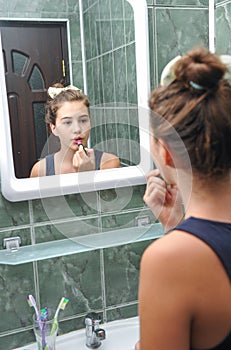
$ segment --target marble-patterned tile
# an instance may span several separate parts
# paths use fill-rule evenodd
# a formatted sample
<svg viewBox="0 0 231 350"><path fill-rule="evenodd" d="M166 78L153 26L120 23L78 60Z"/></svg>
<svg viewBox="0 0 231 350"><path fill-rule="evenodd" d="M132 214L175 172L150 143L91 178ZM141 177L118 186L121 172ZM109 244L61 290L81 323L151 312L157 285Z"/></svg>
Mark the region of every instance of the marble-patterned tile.
<svg viewBox="0 0 231 350"><path fill-rule="evenodd" d="M72 61L72 68L73 84L78 87L83 91L84 91L83 73L82 61Z"/></svg>
<svg viewBox="0 0 231 350"><path fill-rule="evenodd" d="M86 0L86 1L88 1L88 7L90 7L94 5L99 2L99 0ZM84 0L85 1L85 0Z"/></svg>
<svg viewBox="0 0 231 350"><path fill-rule="evenodd" d="M112 44L112 30L111 23L110 19L100 19L97 23L98 27L99 25L100 41L100 54L104 54L111 51L113 49Z"/></svg>
<svg viewBox="0 0 231 350"><path fill-rule="evenodd" d="M150 223L156 223L156 218L148 208L144 207L145 208L139 208L130 212L124 212L119 213L113 212L109 215L102 215L102 231L121 230L137 226L137 219L140 217L146 217ZM115 239L115 245L119 243L119 244L128 243L128 241L135 241L140 238L140 233L134 230L132 238L129 233L129 238L125 235L120 237L120 236ZM124 203L123 205L126 205L126 199L125 195L130 196L130 192L126 193L126 189L124 189L123 197ZM117 195L119 189L117 189ZM121 201L118 203L121 204Z"/></svg>
<svg viewBox="0 0 231 350"><path fill-rule="evenodd" d="M97 32L99 32L100 44L100 54L102 54L112 50L112 37L111 16L111 0L99 0L99 14L98 19L96 23L99 28L98 30L97 28Z"/></svg>
<svg viewBox="0 0 231 350"><path fill-rule="evenodd" d="M201 46L208 47L208 13L207 9L196 10L192 9L156 9L156 28L158 64L158 81L159 81L161 72L166 64L175 56L183 54L194 46Z"/></svg>
<svg viewBox="0 0 231 350"><path fill-rule="evenodd" d="M75 61L80 61L82 60L81 41L80 22L76 14L72 14L68 16L70 29L70 37L71 55L71 59Z"/></svg>
<svg viewBox="0 0 231 350"><path fill-rule="evenodd" d="M100 0L98 1L99 5L99 9L100 13L99 12L100 18L101 19L108 19L106 20L110 19L111 15L111 6L112 0Z"/></svg>
<svg viewBox="0 0 231 350"><path fill-rule="evenodd" d="M19 13L32 12L36 12L36 11L40 12L42 3L41 5L37 1L32 4L31 4L29 0L24 1L24 2L20 0L11 0L8 5L8 9L9 13L15 13L15 12ZM30 6L31 5L33 6Z"/></svg>
<svg viewBox="0 0 231 350"><path fill-rule="evenodd" d="M1 279L0 290L1 296L0 300L0 304L1 314L5 316L0 318L0 332L5 332L13 330L18 328L22 328L30 325L32 311L31 311L26 299L26 295L35 293L33 270L33 266L31 262L27 264L17 265L16 266L6 265L0 265L0 281Z"/></svg>
<svg viewBox="0 0 231 350"><path fill-rule="evenodd" d="M108 50L113 49L115 49L125 44L124 28L123 7L123 1L119 0L120 1L111 1L111 6L110 15L111 16L104 20L106 20L102 31L102 27L101 29L101 39L103 47L102 46L103 50L102 52L106 50L108 47ZM112 46L109 47L104 45L104 41L105 33L108 32L107 39L110 40ZM110 22L106 26L106 21L110 18ZM109 35L111 35L111 38L108 36Z"/></svg>
<svg viewBox="0 0 231 350"><path fill-rule="evenodd" d="M111 22L112 30L112 41L113 49L116 49L124 45L125 43L125 37L124 24L124 20L122 16L120 14L117 18L115 13L113 13L113 17Z"/></svg>
<svg viewBox="0 0 231 350"><path fill-rule="evenodd" d="M29 224L30 221L29 216L29 210L28 203L27 201L17 202L11 202L7 200L3 197L1 193L0 194L0 229L7 228L7 227L24 225Z"/></svg>
<svg viewBox="0 0 231 350"><path fill-rule="evenodd" d="M92 215L97 213L97 192L86 192L88 193L83 193L61 196L33 200L32 204L33 206L34 222L38 223L39 222L49 221L50 220L75 219L80 216L86 217L88 215Z"/></svg>
<svg viewBox="0 0 231 350"><path fill-rule="evenodd" d="M106 305L110 306L122 304L128 302L136 301L138 298L138 284L139 278L140 260L143 252L150 243L150 240L145 242L136 243L128 245L125 245L108 249L104 249L104 259L106 299Z"/></svg>
<svg viewBox="0 0 231 350"><path fill-rule="evenodd" d="M103 93L102 74L102 68L101 66L102 58L98 57L92 62L92 70L93 68L92 74L93 78L94 96L94 105L98 106L99 105L102 103L103 99Z"/></svg>
<svg viewBox="0 0 231 350"><path fill-rule="evenodd" d="M102 78L104 82L103 89L104 89L103 98L103 102L106 103L110 103L114 101L115 101L115 93L113 81L114 81L113 66L113 54L111 53L107 53L109 54L105 54L102 58Z"/></svg>
<svg viewBox="0 0 231 350"><path fill-rule="evenodd" d="M80 316L80 317L73 318L65 320L59 320L59 331L58 335L60 335L68 333L74 331L85 328L85 320L84 316ZM86 313L87 315L87 312Z"/></svg>
<svg viewBox="0 0 231 350"><path fill-rule="evenodd" d="M30 343L35 342L35 338L34 333L32 329L28 330L23 329L21 331L14 333L1 337L0 338L1 349L7 350L11 350L16 348L24 346Z"/></svg>
<svg viewBox="0 0 231 350"><path fill-rule="evenodd" d="M8 14L8 4L9 6L8 2L7 2L4 0L0 0L0 14L3 18L4 17Z"/></svg>
<svg viewBox="0 0 231 350"><path fill-rule="evenodd" d="M126 68L126 51L124 47L122 48L117 50L113 52L114 61L115 85L115 94L116 98L115 101L119 103L122 102L127 102L127 89Z"/></svg>
<svg viewBox="0 0 231 350"><path fill-rule="evenodd" d="M87 88L88 92L87 93L90 100L91 98L91 102L94 106L95 102L94 86L93 69L93 60L88 60L86 63L86 68L87 84Z"/></svg>
<svg viewBox="0 0 231 350"><path fill-rule="evenodd" d="M162 5L169 6L167 5L178 6L203 6L208 7L209 5L209 0L153 0L155 1L154 4L158 5Z"/></svg>
<svg viewBox="0 0 231 350"><path fill-rule="evenodd" d="M70 300L64 311L60 315L60 320L67 317L87 312L90 310L97 310L102 308L102 296L100 270L100 254L98 250L89 252L76 254L60 258L50 259L38 262L38 270L40 297L41 305L45 305L52 309L56 309L60 299L64 296Z"/></svg>
<svg viewBox="0 0 231 350"><path fill-rule="evenodd" d="M82 2L82 7L84 13L88 8L89 7L88 0L86 0Z"/></svg>
<svg viewBox="0 0 231 350"><path fill-rule="evenodd" d="M84 35L84 40L85 50L86 60L88 60L92 58L91 49L91 44L90 27L90 16L89 11L86 11L83 16Z"/></svg>
<svg viewBox="0 0 231 350"><path fill-rule="evenodd" d="M97 3L93 3L95 4L91 6L88 11L89 21L89 26L90 44L89 42L91 49L91 58L95 57L100 54L100 39L102 39L98 36L103 33L100 33L101 27L101 21L99 20L98 5ZM107 24L110 25L110 23Z"/></svg>
<svg viewBox="0 0 231 350"><path fill-rule="evenodd" d="M218 7L216 10L216 26L215 24L216 32L216 51L221 54L231 54L231 45L230 41L231 27L231 1L224 6Z"/></svg>
<svg viewBox="0 0 231 350"><path fill-rule="evenodd" d="M123 0L117 0L116 2L112 0L111 1L111 14L112 20L116 19L120 18L118 19L123 19L124 13L123 6L124 8L124 2L127 2Z"/></svg>
<svg viewBox="0 0 231 350"><path fill-rule="evenodd" d="M134 13L133 9L130 4L131 3L125 2L124 3L124 14L125 32L125 41L127 44L133 42L135 39L135 35L134 18Z"/></svg>
<svg viewBox="0 0 231 350"><path fill-rule="evenodd" d="M114 189L111 189L100 191L100 206L102 214L111 213L121 213L126 210L137 209L137 212L142 211L147 209L143 201L143 197L145 190L145 185L141 186L131 186ZM128 223L132 220L128 219ZM104 225L106 225L107 219ZM133 215L138 215L137 213ZM115 221L118 221L119 217L118 219Z"/></svg>
<svg viewBox="0 0 231 350"><path fill-rule="evenodd" d="M132 141L130 137L130 127L127 123L127 125L123 124L119 124L117 127L118 139L118 151L117 153L122 163L122 166L126 165L127 166L131 165L132 163L131 145ZM129 183L129 179L127 179L127 186Z"/></svg>
<svg viewBox="0 0 231 350"><path fill-rule="evenodd" d="M103 140L104 118L104 109L99 107L95 109L94 107L90 109L90 113L92 122L91 133L91 147L96 148L98 148L98 144Z"/></svg>
<svg viewBox="0 0 231 350"><path fill-rule="evenodd" d="M155 55L156 57L155 42L155 37L154 33L155 23L155 12L153 8L149 8L148 11L148 18L149 38L149 45L150 65L150 79L151 91L156 85L155 66L155 60L156 62Z"/></svg>
<svg viewBox="0 0 231 350"><path fill-rule="evenodd" d="M135 44L131 44L126 47L126 56L127 70L127 74L128 94L128 103L135 104L137 104L137 90L136 69L135 50Z"/></svg>
<svg viewBox="0 0 231 350"><path fill-rule="evenodd" d="M130 161L130 165L136 165L140 164L141 159L139 137L139 130L135 127L131 126L130 128L130 132L131 138L133 142L132 141L131 152Z"/></svg>
<svg viewBox="0 0 231 350"><path fill-rule="evenodd" d="M93 94L92 96L88 93L89 98L90 98L92 106L93 105L99 106L103 99L103 84L101 74L101 61L98 57L88 63L92 65L92 80L91 84L93 89ZM88 83L88 88L90 88L89 84ZM91 99L93 96L93 100L91 100ZM99 123L96 124L99 125Z"/></svg>
<svg viewBox="0 0 231 350"><path fill-rule="evenodd" d="M20 12L22 13L26 11L27 12L43 12L50 13L57 12L57 4L51 1L35 1L31 2L30 0L21 1L23 0L13 0L9 2L8 8L9 12L15 13L16 12ZM64 1L59 4L58 12L62 13L66 13L76 11L78 14L78 8L76 5L76 1L72 0L68 1Z"/></svg>
<svg viewBox="0 0 231 350"><path fill-rule="evenodd" d="M138 314L138 302L131 305L122 306L120 307L116 307L113 309L108 310L106 314L107 314L107 322L124 319L137 316Z"/></svg>
<svg viewBox="0 0 231 350"><path fill-rule="evenodd" d="M86 67L87 71L87 78L88 96L90 100L90 104L93 106L99 106L101 103L103 99L103 88L102 77L101 60L103 59L98 57L87 61ZM96 119L96 123L93 125L99 125L98 121Z"/></svg>
<svg viewBox="0 0 231 350"><path fill-rule="evenodd" d="M72 239L76 242L78 241L78 237L81 237L86 235L98 233L99 231L99 227L98 218L96 217L91 219L81 220L73 221L75 220L68 221L61 223L53 223L53 225L48 225L35 227L36 243L48 242L52 241L61 240L68 238L68 239Z"/></svg>

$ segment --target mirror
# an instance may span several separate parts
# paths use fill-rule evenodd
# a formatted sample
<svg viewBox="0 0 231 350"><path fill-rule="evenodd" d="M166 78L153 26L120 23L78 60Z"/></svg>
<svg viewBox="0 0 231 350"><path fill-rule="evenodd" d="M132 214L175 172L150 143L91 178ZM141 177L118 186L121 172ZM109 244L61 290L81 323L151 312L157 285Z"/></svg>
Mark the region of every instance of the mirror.
<svg viewBox="0 0 231 350"><path fill-rule="evenodd" d="M3 195L10 201L16 201L56 196L75 193L142 184L146 182L144 175L152 168L152 162L149 150L149 118L147 105L150 91L149 80L149 53L147 7L145 0L121 0L117 2L116 11L111 11L109 21L107 13L101 12L100 17L92 11L85 11L84 6L85 2L80 0L80 20L82 51L84 91L88 96L91 104L90 113L92 120L92 127L89 146L98 148L109 153L114 153L120 158L121 164L120 168L79 173L39 177L40 178L17 177L14 159L14 143L12 137L5 77L3 56L0 54L0 89L1 97L0 114L2 126L0 130L1 156L1 183ZM72 68L74 72L74 62L70 63L70 83L75 83L72 78ZM115 74L116 64L121 74ZM122 29L124 42L120 42ZM94 23L93 29L88 23ZM95 71L98 75L98 79L95 78ZM2 53L2 45L0 41L0 49ZM101 84L106 84L106 90ZM116 81L112 80L113 75ZM73 43L73 39L68 41Z"/></svg>

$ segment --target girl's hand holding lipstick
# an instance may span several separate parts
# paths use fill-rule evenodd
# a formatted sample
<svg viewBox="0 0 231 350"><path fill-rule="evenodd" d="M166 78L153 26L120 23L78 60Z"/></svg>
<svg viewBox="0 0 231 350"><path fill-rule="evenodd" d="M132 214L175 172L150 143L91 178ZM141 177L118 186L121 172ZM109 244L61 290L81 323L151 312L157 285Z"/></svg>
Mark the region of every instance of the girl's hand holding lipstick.
<svg viewBox="0 0 231 350"><path fill-rule="evenodd" d="M156 217L162 224L164 226L165 232L167 231L181 221L183 217L182 202L180 194L178 188L174 185L167 185L160 175L160 172L157 168L149 173L146 177L147 181L146 191L143 198L144 202L149 206L153 213Z"/></svg>
<svg viewBox="0 0 231 350"><path fill-rule="evenodd" d="M77 172L90 171L95 170L95 161L94 150L92 149L84 148L84 147L81 142L81 144L79 144L79 148L74 155L73 160L73 166L75 167L76 171Z"/></svg>

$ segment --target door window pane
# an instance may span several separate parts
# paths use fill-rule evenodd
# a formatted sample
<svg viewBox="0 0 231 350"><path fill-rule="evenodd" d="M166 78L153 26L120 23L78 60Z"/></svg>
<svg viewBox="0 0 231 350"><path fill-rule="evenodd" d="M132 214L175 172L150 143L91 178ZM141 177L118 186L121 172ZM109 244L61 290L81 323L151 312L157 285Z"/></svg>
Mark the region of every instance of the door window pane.
<svg viewBox="0 0 231 350"><path fill-rule="evenodd" d="M32 90L44 90L44 80L41 72L38 66L36 65L34 65L31 76L30 75L29 83Z"/></svg>

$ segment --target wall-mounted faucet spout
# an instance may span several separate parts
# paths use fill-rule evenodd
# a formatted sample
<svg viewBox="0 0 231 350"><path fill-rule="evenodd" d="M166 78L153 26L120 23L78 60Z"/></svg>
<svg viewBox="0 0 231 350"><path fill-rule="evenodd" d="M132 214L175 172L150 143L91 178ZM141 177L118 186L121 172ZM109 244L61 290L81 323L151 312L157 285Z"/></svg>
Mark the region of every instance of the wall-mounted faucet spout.
<svg viewBox="0 0 231 350"><path fill-rule="evenodd" d="M92 349L94 349L98 348L101 344L101 340L104 340L106 336L105 330L99 327L99 325L101 321L100 317L97 313L93 312L88 314L87 314L85 318L86 332L86 346Z"/></svg>

